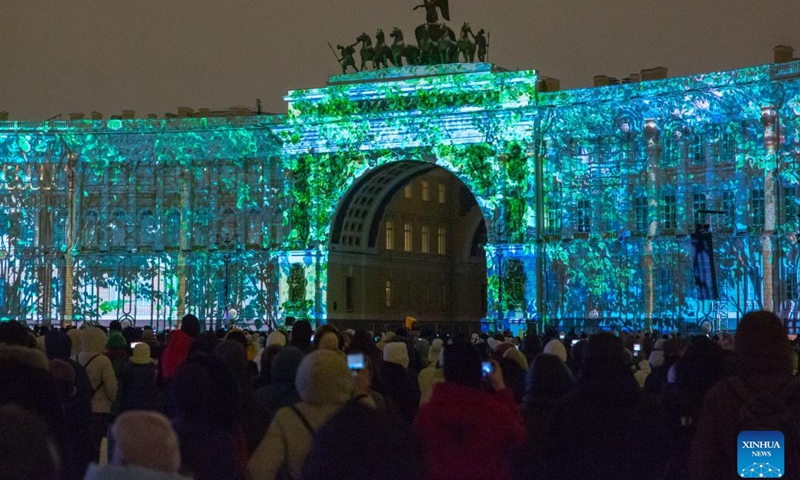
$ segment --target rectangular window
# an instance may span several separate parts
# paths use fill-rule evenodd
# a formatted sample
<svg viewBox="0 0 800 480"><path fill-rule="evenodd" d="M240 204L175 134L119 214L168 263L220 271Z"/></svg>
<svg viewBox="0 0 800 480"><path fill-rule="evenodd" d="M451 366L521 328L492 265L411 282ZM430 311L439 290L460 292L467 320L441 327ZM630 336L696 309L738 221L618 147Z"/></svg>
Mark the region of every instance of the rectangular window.
<svg viewBox="0 0 800 480"><path fill-rule="evenodd" d="M545 232L550 235L558 235L561 231L561 207L559 199L551 199L547 201L547 214L545 218L546 223L545 228Z"/></svg>
<svg viewBox="0 0 800 480"><path fill-rule="evenodd" d="M409 252L413 252L413 232L411 223L404 223L404 251Z"/></svg>
<svg viewBox="0 0 800 480"><path fill-rule="evenodd" d="M385 284L385 306L387 307L391 307L392 305L392 284L391 280L387 280Z"/></svg>
<svg viewBox="0 0 800 480"><path fill-rule="evenodd" d="M429 183L426 179L421 182L421 195L422 201L428 201L430 200L429 195Z"/></svg>
<svg viewBox="0 0 800 480"><path fill-rule="evenodd" d="M785 282L785 300L791 300L796 301L798 298L798 291L797 272L792 268L787 268L785 274L786 275Z"/></svg>
<svg viewBox="0 0 800 480"><path fill-rule="evenodd" d="M438 203L441 204L445 204L446 202L446 185L442 183L438 184Z"/></svg>
<svg viewBox="0 0 800 480"><path fill-rule="evenodd" d="M757 186L751 190L751 226L758 228L764 227L765 215L765 192L763 186Z"/></svg>
<svg viewBox="0 0 800 480"><path fill-rule="evenodd" d="M577 205L576 222L576 231L579 233L589 233L591 230L591 200L580 200Z"/></svg>
<svg viewBox="0 0 800 480"><path fill-rule="evenodd" d="M422 226L421 231L421 249L422 253L430 253L430 243L429 226Z"/></svg>
<svg viewBox="0 0 800 480"><path fill-rule="evenodd" d="M412 194L411 185L409 182L404 188L404 198L412 198Z"/></svg>
<svg viewBox="0 0 800 480"><path fill-rule="evenodd" d="M735 144L735 138L733 134L725 132L720 136L719 147L719 157L718 161L724 163L731 163L735 161L735 155L736 151Z"/></svg>
<svg viewBox="0 0 800 480"><path fill-rule="evenodd" d="M350 312L354 311L354 277L346 277L346 311Z"/></svg>
<svg viewBox="0 0 800 480"><path fill-rule="evenodd" d="M634 199L634 232L638 234L646 234L648 230L648 205L647 198L641 194Z"/></svg>
<svg viewBox="0 0 800 480"><path fill-rule="evenodd" d="M798 220L797 203L797 187L793 186L794 187L783 187L783 194L782 204L783 208L783 223L789 227L794 228L794 226Z"/></svg>
<svg viewBox="0 0 800 480"><path fill-rule="evenodd" d="M677 211L676 213L677 198L675 194L670 193L662 196L661 214L662 227L666 230L675 230L677 226Z"/></svg>
<svg viewBox="0 0 800 480"><path fill-rule="evenodd" d="M697 164L702 164L706 162L705 147L705 140L704 136L700 135L695 135L692 139L690 153L690 159L692 163Z"/></svg>
<svg viewBox="0 0 800 480"><path fill-rule="evenodd" d="M725 224L731 227L734 226L736 213L735 194L734 190L724 190L722 193L722 204L721 208L725 213L726 217L725 220Z"/></svg>
<svg viewBox="0 0 800 480"><path fill-rule="evenodd" d="M446 255L446 229L443 227L438 227L438 255Z"/></svg>
<svg viewBox="0 0 800 480"><path fill-rule="evenodd" d="M660 163L662 167L673 167L676 165L680 150L680 144L675 139L673 134L667 131L662 141L662 150L660 158Z"/></svg>
<svg viewBox="0 0 800 480"><path fill-rule="evenodd" d="M694 193L693 196L693 201L692 208L693 206L694 223L695 225L700 224L704 224L708 222L708 214L701 214L700 211L707 209L706 198L705 194L701 193Z"/></svg>
<svg viewBox="0 0 800 480"><path fill-rule="evenodd" d="M385 228L386 244L386 250L394 250L394 237L393 222L387 219Z"/></svg>

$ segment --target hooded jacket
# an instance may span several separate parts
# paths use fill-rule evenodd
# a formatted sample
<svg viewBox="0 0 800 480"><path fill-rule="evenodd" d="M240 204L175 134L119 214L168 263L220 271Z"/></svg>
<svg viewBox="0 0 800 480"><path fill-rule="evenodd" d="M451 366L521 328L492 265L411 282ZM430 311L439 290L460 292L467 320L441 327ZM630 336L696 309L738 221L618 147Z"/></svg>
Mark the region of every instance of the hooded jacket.
<svg viewBox="0 0 800 480"><path fill-rule="evenodd" d="M507 458L510 451L524 440L524 428L521 414L509 389L492 394L458 384L447 382L435 385L431 400L420 407L414 426L422 439L426 455L426 480L447 480L451 479L468 480L481 480L486 479L503 480L512 478Z"/></svg>
<svg viewBox="0 0 800 480"><path fill-rule="evenodd" d="M91 387L94 392L92 399L92 412L110 414L113 402L117 399L118 389L118 382L111 361L104 354L105 347L107 339L105 334L101 329L94 327L88 327L81 332L81 351L78 355L78 363L85 368Z"/></svg>
<svg viewBox="0 0 800 480"><path fill-rule="evenodd" d="M289 346L284 348L284 350L275 357L271 366L271 372L272 383L260 389L255 392L256 397L264 402L271 412L275 412L279 409L297 403L301 401L299 394L295 386L296 373L303 358L303 353L296 347Z"/></svg>
<svg viewBox="0 0 800 480"><path fill-rule="evenodd" d="M323 424L349 400L353 386L353 377L347 366L345 358L340 352L321 349L306 355L301 362L296 375L295 385L302 401L295 406L315 431ZM306 458L311 448L313 436L296 412L288 406L278 411L267 433L249 460L248 466L252 480L275 480L282 468L287 469L292 478L299 478Z"/></svg>
<svg viewBox="0 0 800 480"><path fill-rule="evenodd" d="M162 354L161 359L161 363L162 375L164 379L172 379L175 375L178 369L187 358L189 349L195 339L181 330L176 330L169 334L167 345Z"/></svg>

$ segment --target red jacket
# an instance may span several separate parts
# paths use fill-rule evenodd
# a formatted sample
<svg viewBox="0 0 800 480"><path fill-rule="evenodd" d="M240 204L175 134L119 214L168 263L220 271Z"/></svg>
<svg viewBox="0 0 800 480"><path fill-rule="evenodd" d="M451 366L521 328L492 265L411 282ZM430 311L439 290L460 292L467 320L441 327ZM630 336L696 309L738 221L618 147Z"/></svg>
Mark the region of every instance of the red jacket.
<svg viewBox="0 0 800 480"><path fill-rule="evenodd" d="M496 480L512 479L508 459L510 451L524 441L524 428L521 414L512 394L508 389L493 394L452 383L440 383L435 386L431 400L419 409L414 425L423 442L426 456L426 480L485 480L490 478Z"/></svg>
<svg viewBox="0 0 800 480"><path fill-rule="evenodd" d="M168 343L160 359L161 363L162 377L166 379L170 379L174 377L178 369L186 359L188 355L188 351L192 343L194 342L194 338L179 330L170 333L168 339Z"/></svg>

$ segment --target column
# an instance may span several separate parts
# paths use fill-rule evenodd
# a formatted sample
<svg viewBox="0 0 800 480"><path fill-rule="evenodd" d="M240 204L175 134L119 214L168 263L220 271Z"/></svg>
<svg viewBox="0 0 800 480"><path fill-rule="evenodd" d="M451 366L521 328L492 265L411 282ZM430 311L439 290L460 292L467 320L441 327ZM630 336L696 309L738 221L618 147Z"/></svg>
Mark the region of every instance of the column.
<svg viewBox="0 0 800 480"><path fill-rule="evenodd" d="M653 241L658 234L659 202L658 198L660 174L659 165L660 146L658 129L655 119L647 119L645 123L644 135L647 142L647 154L648 160L646 193L648 205L648 214L649 224L643 252L643 288L645 323L644 327L646 331L652 330L652 321L654 306L654 285L653 272L654 268L653 253Z"/></svg>
<svg viewBox="0 0 800 480"><path fill-rule="evenodd" d="M762 273L763 279L762 300L763 310L774 311L773 290L774 279L773 274L772 236L775 232L776 214L776 198L775 192L777 160L776 154L780 139L778 131L780 126L777 120L777 114L774 106L767 106L762 108L761 120L764 127L764 153L769 161L765 162L767 166L764 175L764 225L761 239L762 243Z"/></svg>

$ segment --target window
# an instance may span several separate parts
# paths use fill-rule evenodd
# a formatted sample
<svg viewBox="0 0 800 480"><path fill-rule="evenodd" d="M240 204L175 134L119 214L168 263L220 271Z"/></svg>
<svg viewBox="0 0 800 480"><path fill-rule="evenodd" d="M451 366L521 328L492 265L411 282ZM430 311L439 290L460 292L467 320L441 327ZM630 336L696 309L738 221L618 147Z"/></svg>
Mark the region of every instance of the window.
<svg viewBox="0 0 800 480"><path fill-rule="evenodd" d="M675 167L680 151L680 143L675 139L675 135L671 132L667 132L664 139L662 141L662 151L660 159L660 163L662 167Z"/></svg>
<svg viewBox="0 0 800 480"><path fill-rule="evenodd" d="M721 209L725 212L726 218L726 223L730 226L734 225L736 213L735 194L734 190L724 190L722 193L722 204Z"/></svg>
<svg viewBox="0 0 800 480"><path fill-rule="evenodd" d="M791 268L787 268L785 274L785 300L791 300L796 301L798 298L798 291L797 273L795 269Z"/></svg>
<svg viewBox="0 0 800 480"><path fill-rule="evenodd" d="M438 203L441 204L445 204L446 202L446 185L442 183L438 184Z"/></svg>
<svg viewBox="0 0 800 480"><path fill-rule="evenodd" d="M783 222L788 226L794 227L798 219L797 204L797 187L795 186L783 188L783 197L782 201L783 211Z"/></svg>
<svg viewBox="0 0 800 480"><path fill-rule="evenodd" d="M634 232L638 234L646 234L648 230L648 205L647 198L643 195L639 195L634 200Z"/></svg>
<svg viewBox="0 0 800 480"><path fill-rule="evenodd" d="M693 203L692 203L694 223L695 225L699 224L703 224L707 223L708 218L707 214L701 214L700 211L707 209L706 198L705 194L701 193L694 193L693 196Z"/></svg>
<svg viewBox="0 0 800 480"><path fill-rule="evenodd" d="M765 214L765 194L764 187L759 185L755 187L751 190L751 224L753 227L760 228L764 226Z"/></svg>
<svg viewBox="0 0 800 480"><path fill-rule="evenodd" d="M404 251L409 252L413 252L413 232L411 223L404 223Z"/></svg>
<svg viewBox="0 0 800 480"><path fill-rule="evenodd" d="M701 135L695 135L692 139L690 150L690 159L692 163L697 164L701 164L705 163L706 159L705 152L705 137Z"/></svg>
<svg viewBox="0 0 800 480"><path fill-rule="evenodd" d="M578 233L589 233L591 230L591 202L588 200L580 200L577 205L576 224L576 229Z"/></svg>
<svg viewBox="0 0 800 480"><path fill-rule="evenodd" d="M733 134L727 132L720 135L719 146L719 162L730 163L735 160L735 138Z"/></svg>
<svg viewBox="0 0 800 480"><path fill-rule="evenodd" d="M428 201L430 200L429 195L429 183L426 179L421 182L421 192L422 190L421 196L423 201Z"/></svg>
<svg viewBox="0 0 800 480"><path fill-rule="evenodd" d="M428 226L422 226L421 231L421 249L422 253L430 253L430 247L429 230L430 230Z"/></svg>
<svg viewBox="0 0 800 480"><path fill-rule="evenodd" d="M404 198L408 199L411 198L412 198L412 194L411 185L409 182L404 188Z"/></svg>
<svg viewBox="0 0 800 480"><path fill-rule="evenodd" d="M392 305L392 282L391 280L387 280L385 284L385 306L387 307L391 307Z"/></svg>
<svg viewBox="0 0 800 480"><path fill-rule="evenodd" d="M394 237L393 222L387 219L385 228L386 244L386 250L394 250Z"/></svg>
<svg viewBox="0 0 800 480"><path fill-rule="evenodd" d="M550 235L558 235L561 231L561 206L559 198L548 199L546 204L547 212L545 219L546 223L545 228L545 232Z"/></svg>
<svg viewBox="0 0 800 480"><path fill-rule="evenodd" d="M666 230L674 230L677 226L677 214L676 210L677 198L674 193L670 193L662 195L661 216L662 228Z"/></svg>
<svg viewBox="0 0 800 480"><path fill-rule="evenodd" d="M438 255L446 255L446 229L443 227L438 227Z"/></svg>

